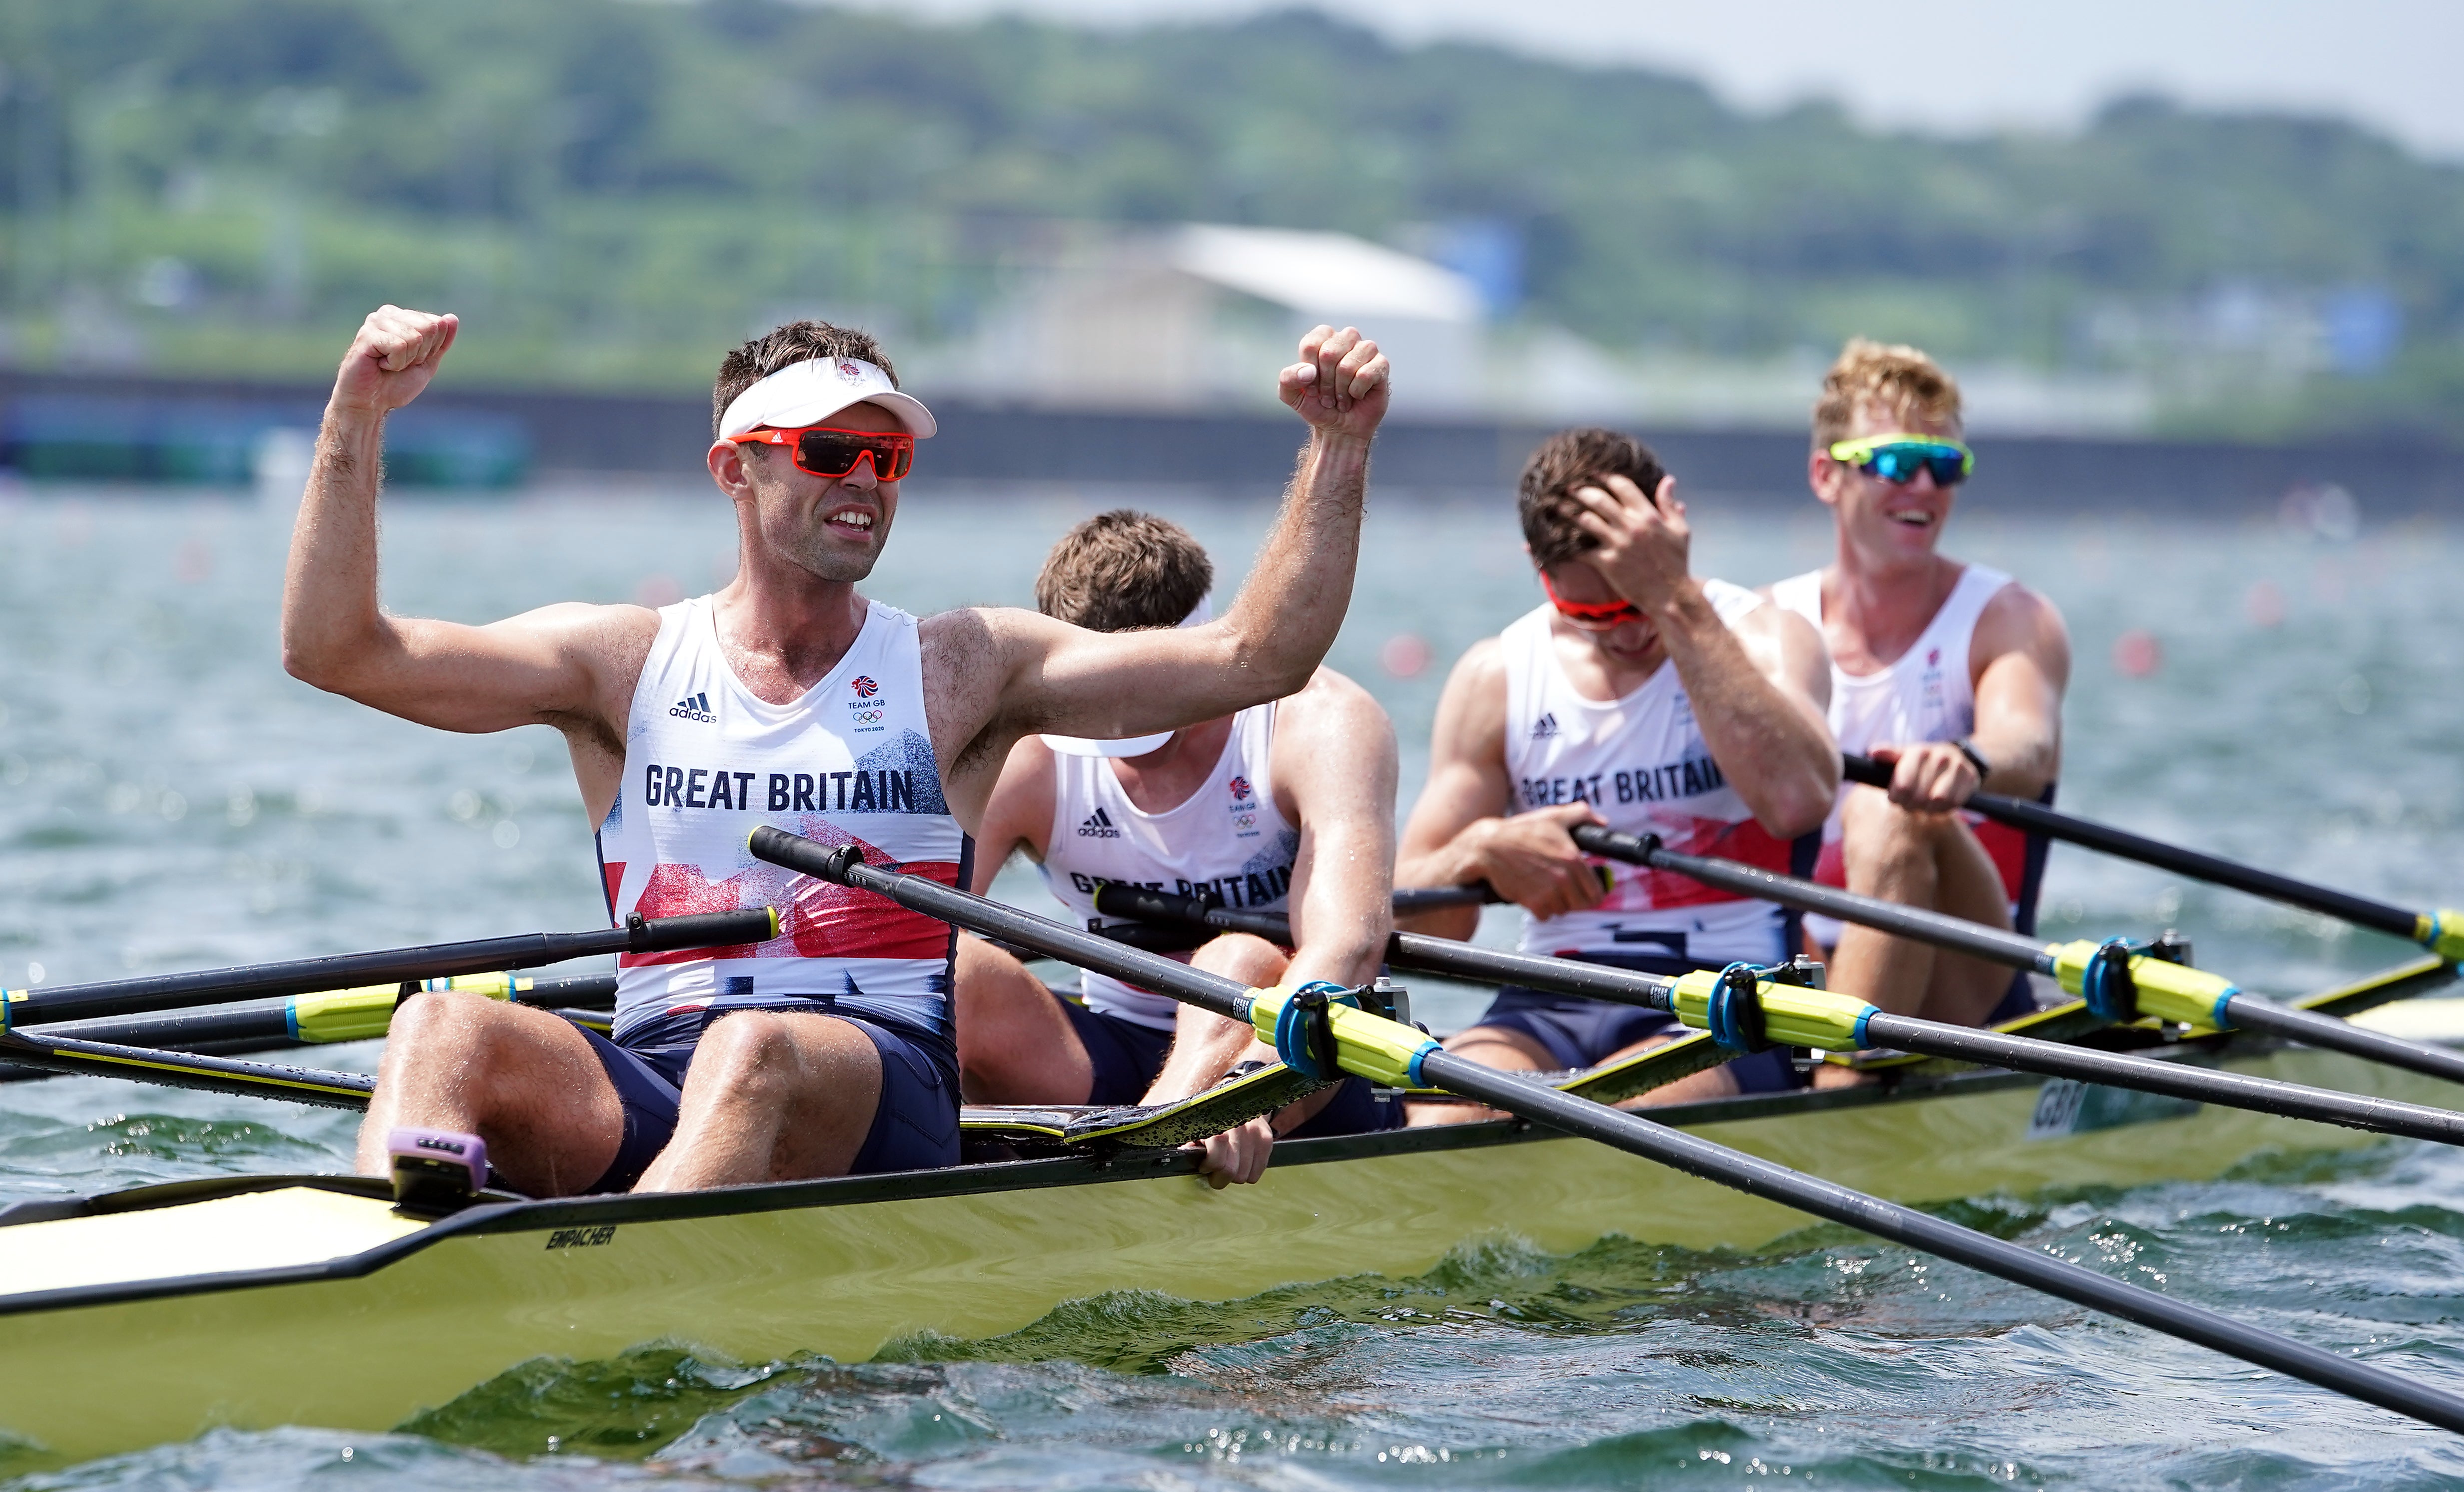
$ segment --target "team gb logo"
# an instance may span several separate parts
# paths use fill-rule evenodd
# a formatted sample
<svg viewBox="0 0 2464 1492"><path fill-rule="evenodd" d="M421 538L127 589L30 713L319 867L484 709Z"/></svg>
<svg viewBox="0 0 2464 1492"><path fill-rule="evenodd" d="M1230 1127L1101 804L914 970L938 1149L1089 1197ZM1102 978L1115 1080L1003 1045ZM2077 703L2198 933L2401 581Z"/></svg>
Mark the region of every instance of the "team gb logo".
<svg viewBox="0 0 2464 1492"><path fill-rule="evenodd" d="M1253 795L1253 790L1245 777L1236 776L1229 780L1228 786L1233 798L1239 801L1245 801Z"/></svg>
<svg viewBox="0 0 2464 1492"><path fill-rule="evenodd" d="M859 698L869 699L878 692L879 686L876 681L868 676L858 676L851 682L851 688Z"/></svg>

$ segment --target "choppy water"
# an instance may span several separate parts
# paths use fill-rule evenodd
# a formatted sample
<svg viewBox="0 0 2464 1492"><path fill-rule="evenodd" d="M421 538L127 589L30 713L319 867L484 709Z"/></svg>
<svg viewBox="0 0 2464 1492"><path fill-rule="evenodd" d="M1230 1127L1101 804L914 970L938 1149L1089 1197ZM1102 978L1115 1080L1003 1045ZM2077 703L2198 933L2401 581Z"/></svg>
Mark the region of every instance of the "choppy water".
<svg viewBox="0 0 2464 1492"><path fill-rule="evenodd" d="M1752 1258L1605 1241L1568 1259L1478 1239L1420 1280L1342 1280L1230 1303L1105 1297L990 1343L914 1342L874 1363L706 1364L649 1347L612 1363L531 1365L387 1435L227 1431L10 1484L116 1487L354 1484L1152 1486L1698 1486L1772 1478L1834 1485L2446 1485L2464 1480L2464 1449L2450 1438L1869 1240L1819 1230ZM463 739L417 729L315 693L281 675L273 641L287 518L245 503L52 495L0 504L0 984L19 986L595 923L589 837L553 732ZM2064 806L2414 905L2456 896L2464 790L2455 768L2464 630L2457 533L2426 523L2329 544L2276 525L2184 526L2128 518L2036 522L1974 503L1954 549L2019 571L2066 609L2079 644ZM2303 1337L2464 1384L2464 1161L2394 1144L2327 1167L2265 1166L2217 1182L2096 1194L1971 1199L1960 1215ZM733 570L730 518L715 497L567 499L498 507L396 506L387 520L387 602L398 610L479 619L559 599L669 598ZM81 1080L0 1085L0 1201L209 1171L342 1169L349 1116ZM1359 593L1333 663L1373 685L1398 720L1409 797L1445 662L1533 600L1504 509L1424 507L1390 496L1375 513ZM2298 991L2403 957L2395 942L2057 849L2046 900L2049 936L2183 927L2207 964L2267 991ZM1075 516L1141 495L1045 491L939 499L915 491L874 592L914 610L1023 598L1042 548ZM1815 514L1736 510L1698 501L1700 569L1756 584L1817 561L1827 536ZM1236 572L1265 527L1262 508L1147 496L1198 530ZM1428 990L1419 1007L1442 1028L1473 1013L1473 991ZM2160 666L2133 678L2115 661L2123 633L2152 636ZM371 1047L317 1053L319 1060L365 1066Z"/></svg>

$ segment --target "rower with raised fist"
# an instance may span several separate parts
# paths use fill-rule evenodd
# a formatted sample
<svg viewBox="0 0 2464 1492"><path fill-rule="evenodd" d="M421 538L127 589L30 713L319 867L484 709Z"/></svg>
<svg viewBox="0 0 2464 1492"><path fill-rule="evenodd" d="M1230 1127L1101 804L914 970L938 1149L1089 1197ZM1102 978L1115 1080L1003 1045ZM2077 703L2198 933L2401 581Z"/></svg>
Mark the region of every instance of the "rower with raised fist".
<svg viewBox="0 0 2464 1492"><path fill-rule="evenodd" d="M1295 944L1288 949L1248 933L1221 933L1191 955L1193 966L1258 987L1320 981L1354 988L1375 978L1390 929L1397 754L1391 724L1380 706L1352 679L1324 667L1289 696L1176 730L1110 741L1035 734L1014 746L983 816L975 889L985 893L1013 850L1036 861L1048 887L1082 925L1104 925L1094 896L1106 882L1142 886L1253 911L1290 910ZM968 1099L996 1104L1160 1104L1202 1091L1243 1062L1274 1059L1249 1027L1098 973L1084 974L1077 1000L1052 991L1013 956L975 938L961 938L957 961L958 1052ZM1202 546L1177 523L1123 509L1082 522L1050 550L1035 587L1041 612L1104 634L1205 624L1213 567ZM1191 1147L1214 1186L1258 1181L1277 1135L1304 1137L1393 1127L1402 1116L1356 1076Z"/></svg>
<svg viewBox="0 0 2464 1492"><path fill-rule="evenodd" d="M2046 841L1958 811L1980 787L2004 795L2048 799L2059 767L2061 703L2071 665L2064 619L2049 600L2003 572L1940 553L1944 531L1975 459L1965 443L1958 384L1919 349L1853 340L1826 377L1815 412L1809 482L1832 513L1837 544L1834 563L1769 587L1771 601L1821 629L1831 659L1829 722L1840 747L1892 764L1888 790L1850 785L1829 822L1815 878L1856 892L2032 934ZM1894 1013L1972 1026L2014 1017L2035 1008L2024 973L1859 926L1809 916L1808 936L1829 949L1829 986Z"/></svg>
<svg viewBox="0 0 2464 1492"><path fill-rule="evenodd" d="M1581 823L1658 836L1670 848L1787 871L1811 863L1815 831L1831 808L1841 767L1823 720L1828 673L1815 629L1740 587L1690 573L1690 527L1673 479L1642 442L1607 429L1570 429L1546 439L1523 469L1517 511L1544 603L1463 655L1439 701L1428 778L1398 850L1398 885L1487 884L1526 910L1523 949L1659 974L1782 961L1795 951L1795 918L1773 904L1705 887L1683 877L1586 856L1570 835ZM1637 1007L1509 988L1446 1047L1487 1065L1530 1071L1590 1067L1673 1037L1674 1018ZM1775 1048L1654 1090L1653 1102L1794 1086L1786 1054ZM1421 930L1465 938L1477 922L1468 906L1414 918ZM1459 1107L1418 1105L1415 1124L1468 1118Z"/></svg>
<svg viewBox="0 0 2464 1492"><path fill-rule="evenodd" d="M1098 633L1020 609L964 609L922 619L860 594L897 519L903 483L935 423L870 335L817 322L790 323L730 351L719 364L706 468L738 523L738 573L719 591L664 608L560 604L483 626L395 616L379 605L376 514L385 416L420 395L457 337L456 319L387 306L368 317L339 370L294 537L283 611L284 664L299 679L426 725L470 733L552 724L567 737L612 920L773 905L783 924L765 943L622 960L612 1040L539 1010L443 991L404 1002L395 1018L359 1148L363 1169L384 1172L397 1132L413 1146L458 1134L481 1141L502 1182L533 1194L666 1190L934 1167L957 1160L959 1079L950 997L956 933L874 894L796 877L748 856L747 835L767 824L954 885L968 881L973 835L1014 743L1041 731L1114 739L1211 722L1307 687L1341 623L1353 582L1370 445L1387 406L1387 360L1354 330L1313 329L1278 384L1309 434L1287 496L1250 581L1220 619L1194 628Z"/></svg>

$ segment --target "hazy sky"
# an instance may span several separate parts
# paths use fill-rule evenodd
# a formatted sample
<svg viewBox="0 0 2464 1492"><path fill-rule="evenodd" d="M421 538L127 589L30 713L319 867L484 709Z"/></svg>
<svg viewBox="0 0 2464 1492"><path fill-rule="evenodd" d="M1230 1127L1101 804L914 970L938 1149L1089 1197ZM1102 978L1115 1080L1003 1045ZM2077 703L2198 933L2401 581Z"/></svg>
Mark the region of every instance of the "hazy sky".
<svg viewBox="0 0 2464 1492"><path fill-rule="evenodd" d="M1966 132L2004 124L2070 126L2116 93L2152 88L2200 105L2277 107L2354 117L2440 158L2464 160L2464 90L2455 77L2464 53L2464 5L2454 0L2073 0L2027 6L2005 0L1347 0L1316 7L1403 40L1451 36L1493 39L1527 51L1581 60L1650 63L1699 78L1736 103L1764 108L1813 94L1832 95L1871 122ZM1282 7L1260 0L865 0L902 13L965 17L998 10L1111 24L1238 15Z"/></svg>

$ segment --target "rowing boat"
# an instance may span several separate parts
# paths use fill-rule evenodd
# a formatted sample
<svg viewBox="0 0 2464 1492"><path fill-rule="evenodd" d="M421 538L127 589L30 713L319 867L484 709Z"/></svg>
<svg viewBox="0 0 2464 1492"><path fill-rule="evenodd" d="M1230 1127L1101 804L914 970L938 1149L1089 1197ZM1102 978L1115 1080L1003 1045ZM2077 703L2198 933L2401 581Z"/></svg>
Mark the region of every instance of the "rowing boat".
<svg viewBox="0 0 2464 1492"><path fill-rule="evenodd" d="M398 1213L384 1181L330 1175L205 1178L0 1210L0 1446L23 1445L23 1463L62 1463L185 1437L211 1426L387 1429L536 1359L595 1360L663 1342L714 1361L757 1364L810 1353L855 1362L921 1332L974 1339L1020 1329L1066 1301L1133 1288L1216 1301L1360 1271L1417 1276L1463 1241L1507 1235L1562 1255L1612 1235L1696 1249L1769 1250L1809 1226L1806 1215L1599 1146L1509 1121L1283 1144L1260 1186L1211 1191L1184 1154L1099 1144L1036 1155L1071 1116L970 1111L970 1130L1030 1153L944 1170L660 1195L484 1203L437 1221ZM2210 1178L2260 1155L2347 1150L2386 1142L2346 1129L1947 1063L1883 1059L1867 1085L1672 1105L1652 1115L1723 1144L1912 1203ZM2169 1044L2148 1032L2145 1043L2177 1059L2383 1098L2440 1102L2454 1091L2435 1079L2244 1033ZM2301 1003L2453 1038L2447 1002L2419 1000L2453 977L2434 957Z"/></svg>

